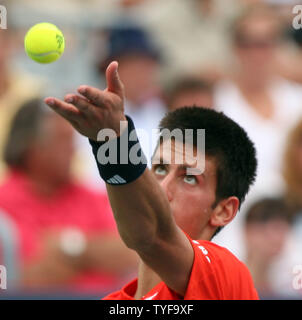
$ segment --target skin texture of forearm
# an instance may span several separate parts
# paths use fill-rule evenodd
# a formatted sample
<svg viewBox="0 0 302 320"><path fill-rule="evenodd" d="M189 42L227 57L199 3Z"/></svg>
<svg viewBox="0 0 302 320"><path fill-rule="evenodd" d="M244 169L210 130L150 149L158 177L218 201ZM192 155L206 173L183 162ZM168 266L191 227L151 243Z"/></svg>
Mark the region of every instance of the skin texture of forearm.
<svg viewBox="0 0 302 320"><path fill-rule="evenodd" d="M167 199L160 186L150 171L146 169L142 176L133 182L126 185L117 186L107 185L107 189L113 211L120 235L127 246L137 251L140 251L151 245L156 238L162 238L169 237L173 218L170 212L170 207Z"/></svg>

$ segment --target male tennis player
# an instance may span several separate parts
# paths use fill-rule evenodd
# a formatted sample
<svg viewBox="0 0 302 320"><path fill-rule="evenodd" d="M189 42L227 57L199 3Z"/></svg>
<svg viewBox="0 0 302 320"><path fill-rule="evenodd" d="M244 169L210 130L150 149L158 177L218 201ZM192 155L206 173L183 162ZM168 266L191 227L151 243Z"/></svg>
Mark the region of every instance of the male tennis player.
<svg viewBox="0 0 302 320"><path fill-rule="evenodd" d="M104 299L146 299L172 300L179 299L259 299L247 267L226 249L214 244L210 240L216 232L233 220L255 176L256 167L255 148L242 128L221 113L197 107L183 108L168 114L161 122L161 129L205 129L205 170L199 175L188 174L189 164L175 162L176 158L186 158L184 142L176 139L159 143L154 155L155 163L150 171L143 160L140 164L127 163L102 164L98 156L100 148L111 141L117 141L118 146L124 135L128 135L134 128L134 124L124 113L124 90L118 74L118 62L111 62L106 71L107 87L104 91L88 86L80 86L77 91L81 94L68 94L63 101L52 97L44 99L47 104L66 119L82 134L88 137L96 157L100 175L105 180L111 204L120 235L127 246L135 250L141 259L137 278L118 291L109 295ZM119 137L106 142L96 140L101 129L112 129ZM129 143L128 151L136 143L138 156L142 154L137 140ZM120 121L127 121L128 127L120 132ZM197 140L194 136L193 143L196 153L202 156L195 144ZM170 150L172 162L165 158Z"/></svg>

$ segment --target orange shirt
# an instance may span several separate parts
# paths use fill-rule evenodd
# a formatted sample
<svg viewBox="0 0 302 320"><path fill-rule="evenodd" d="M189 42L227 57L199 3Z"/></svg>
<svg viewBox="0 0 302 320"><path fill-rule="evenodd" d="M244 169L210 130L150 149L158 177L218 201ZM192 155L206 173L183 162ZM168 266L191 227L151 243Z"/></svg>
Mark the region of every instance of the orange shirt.
<svg viewBox="0 0 302 320"><path fill-rule="evenodd" d="M259 299L258 295L254 287L253 281L249 271L245 265L240 261L228 250L209 241L202 240L196 241L189 238L194 251L194 260L188 285L184 297L171 290L163 281L158 284L141 299L144 300L255 300ZM120 290L105 297L104 300L134 300L134 296L137 288L137 278L129 283Z"/></svg>

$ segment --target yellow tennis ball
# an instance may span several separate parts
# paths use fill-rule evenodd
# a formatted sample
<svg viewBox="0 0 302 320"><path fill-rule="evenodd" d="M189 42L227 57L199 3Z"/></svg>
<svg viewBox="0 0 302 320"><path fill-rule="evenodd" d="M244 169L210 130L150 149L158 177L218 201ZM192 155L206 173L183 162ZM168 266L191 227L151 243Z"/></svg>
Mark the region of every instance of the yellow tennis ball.
<svg viewBox="0 0 302 320"><path fill-rule="evenodd" d="M41 63L50 63L55 61L60 58L64 51L65 47L65 42L63 34L54 24L48 23L40 23L35 25L29 29L25 36L24 42L25 50L28 56L35 61Z"/></svg>

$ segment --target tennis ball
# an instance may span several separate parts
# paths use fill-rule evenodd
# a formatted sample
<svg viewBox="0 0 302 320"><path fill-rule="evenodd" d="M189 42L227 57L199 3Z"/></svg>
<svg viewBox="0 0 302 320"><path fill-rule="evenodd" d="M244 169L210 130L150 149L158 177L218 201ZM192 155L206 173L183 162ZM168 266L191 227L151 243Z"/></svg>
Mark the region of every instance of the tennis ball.
<svg viewBox="0 0 302 320"><path fill-rule="evenodd" d="M55 61L60 58L64 51L65 47L65 42L64 37L62 33L54 24L48 23L38 23L29 29L25 36L24 42L25 50L28 56L35 61L39 63L50 63Z"/></svg>

